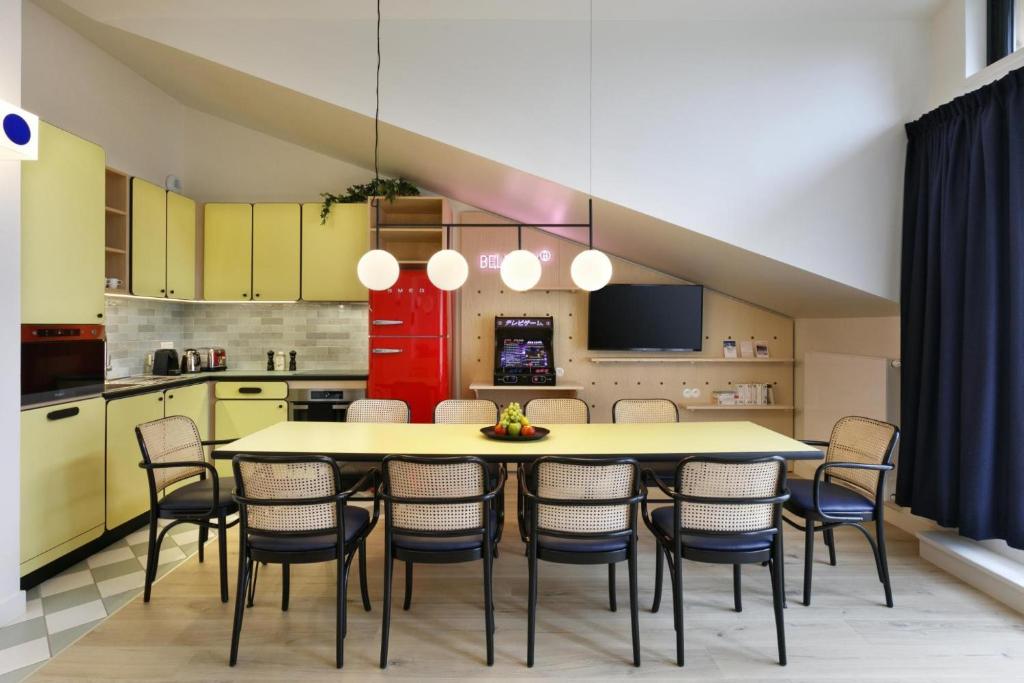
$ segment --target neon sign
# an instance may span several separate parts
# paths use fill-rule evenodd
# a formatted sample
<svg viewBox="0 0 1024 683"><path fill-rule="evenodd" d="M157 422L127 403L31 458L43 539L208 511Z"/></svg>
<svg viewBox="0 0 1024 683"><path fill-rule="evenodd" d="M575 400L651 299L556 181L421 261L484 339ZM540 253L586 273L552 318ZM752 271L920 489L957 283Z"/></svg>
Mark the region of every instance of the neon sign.
<svg viewBox="0 0 1024 683"><path fill-rule="evenodd" d="M489 253L479 255L479 269L484 270L500 270L501 265L504 255L497 253ZM543 263L548 263L552 261L553 255L551 251L547 249L543 249L536 253L539 260Z"/></svg>

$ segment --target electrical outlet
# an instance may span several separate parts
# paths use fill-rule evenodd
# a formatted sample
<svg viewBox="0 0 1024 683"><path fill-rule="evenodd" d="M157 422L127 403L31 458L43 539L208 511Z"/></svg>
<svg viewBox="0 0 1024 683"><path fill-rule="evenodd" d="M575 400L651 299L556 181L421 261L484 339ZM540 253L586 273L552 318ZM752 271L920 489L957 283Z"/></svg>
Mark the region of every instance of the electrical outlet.
<svg viewBox="0 0 1024 683"><path fill-rule="evenodd" d="M158 343L160 344L159 348L162 349L173 349L175 344L171 341L162 341Z"/></svg>

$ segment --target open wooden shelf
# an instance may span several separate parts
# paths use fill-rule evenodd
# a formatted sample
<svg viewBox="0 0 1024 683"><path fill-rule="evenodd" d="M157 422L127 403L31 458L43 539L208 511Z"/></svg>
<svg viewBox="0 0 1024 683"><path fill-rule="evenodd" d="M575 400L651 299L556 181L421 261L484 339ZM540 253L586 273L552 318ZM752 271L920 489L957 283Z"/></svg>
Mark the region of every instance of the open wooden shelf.
<svg viewBox="0 0 1024 683"><path fill-rule="evenodd" d="M445 248L445 231L440 225L451 221L450 210L445 199L438 197L399 197L390 202L384 198L370 198L369 203L369 226L371 244L375 244L377 214L371 202L375 199L379 200L380 223L419 226L424 227L387 228L380 231L380 247L394 255L402 266L423 266L435 252Z"/></svg>
<svg viewBox="0 0 1024 683"><path fill-rule="evenodd" d="M129 205L129 179L126 174L108 167L105 176L105 278L118 278L121 282L121 287L114 289L105 289L109 293L124 293L128 292L129 260L128 256L129 240L128 209Z"/></svg>
<svg viewBox="0 0 1024 683"><path fill-rule="evenodd" d="M794 364L794 358L771 358L767 359L747 358L690 357L658 357L636 356L613 356L611 357L592 357L588 359L593 363L689 363L748 364Z"/></svg>
<svg viewBox="0 0 1024 683"><path fill-rule="evenodd" d="M692 404L683 406L688 411L706 411L710 410L737 411L759 411L763 410L784 411L790 411L794 410L794 406L773 404L769 405L726 405L704 404Z"/></svg>

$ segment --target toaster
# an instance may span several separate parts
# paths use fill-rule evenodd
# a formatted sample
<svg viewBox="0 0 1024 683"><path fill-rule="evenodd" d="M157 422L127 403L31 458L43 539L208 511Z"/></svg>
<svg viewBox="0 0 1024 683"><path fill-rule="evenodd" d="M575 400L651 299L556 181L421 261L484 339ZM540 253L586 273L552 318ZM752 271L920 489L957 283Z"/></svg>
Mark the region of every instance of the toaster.
<svg viewBox="0 0 1024 683"><path fill-rule="evenodd" d="M205 352L202 356L203 371L215 371L227 369L227 355L225 349L218 347L212 347L204 350Z"/></svg>
<svg viewBox="0 0 1024 683"><path fill-rule="evenodd" d="M179 374L180 370L178 354L174 349L159 349L154 352L153 370L153 374L162 376Z"/></svg>

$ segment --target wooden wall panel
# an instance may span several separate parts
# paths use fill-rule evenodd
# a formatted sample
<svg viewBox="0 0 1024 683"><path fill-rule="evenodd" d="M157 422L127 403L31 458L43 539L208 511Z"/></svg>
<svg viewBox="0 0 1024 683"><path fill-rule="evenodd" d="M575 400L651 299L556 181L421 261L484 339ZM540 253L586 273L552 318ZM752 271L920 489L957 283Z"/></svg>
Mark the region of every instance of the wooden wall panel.
<svg viewBox="0 0 1024 683"><path fill-rule="evenodd" d="M515 229L463 228L458 231L459 248L470 263L470 276L458 297L459 319L455 334L458 372L457 395L472 397L469 385L475 382L491 384L493 369L493 320L495 316L553 316L555 320L555 363L565 371L558 381L585 386L580 395L591 407L592 421L610 423L612 404L620 397L666 397L677 403L683 420L751 420L785 434L793 434L792 411L684 411L686 404L710 404L712 391L745 382L773 383L777 405L793 405L793 367L791 363L754 364L682 363L631 363L599 364L591 362L590 357L637 356L633 353L591 352L586 349L587 293L570 289L568 264L581 247L574 243L540 231L525 229L523 245L535 251L547 247L552 253L552 260L544 264L545 274L542 281L552 288L519 293L506 289L497 270L482 269L480 258L493 254L499 256L515 248ZM767 340L772 358L791 359L794 352L793 321L787 317L706 289L704 303L704 350L691 354L642 354L648 356L721 358L723 339ZM615 257L613 282L639 284L678 284L684 281ZM488 214L463 212L460 223L505 222ZM683 389L700 388L700 397L683 397Z"/></svg>

